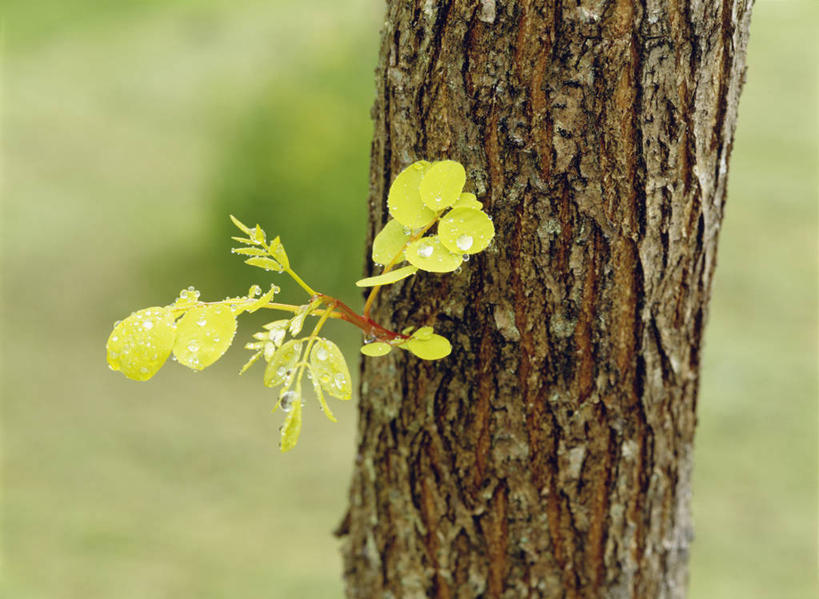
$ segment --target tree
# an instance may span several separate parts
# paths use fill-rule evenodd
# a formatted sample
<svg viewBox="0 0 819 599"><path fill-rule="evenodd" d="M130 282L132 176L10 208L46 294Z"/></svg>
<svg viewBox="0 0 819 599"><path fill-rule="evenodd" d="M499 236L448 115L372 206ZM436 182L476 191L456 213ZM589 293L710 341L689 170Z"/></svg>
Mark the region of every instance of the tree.
<svg viewBox="0 0 819 599"><path fill-rule="evenodd" d="M391 180L405 166L419 158L460 160L497 226L495 246L457 277L420 276L383 290L372 314L385 325L437 317L436 328L452 338L454 351L446 361L424 362L398 352L363 365L358 448L347 516L340 527L349 597L680 597L685 594L688 550L692 535L689 501L700 355L750 24L751 0L632 2L625 0L562 2L556 0L388 2L378 66L371 167L370 238L387 221L386 196Z"/></svg>

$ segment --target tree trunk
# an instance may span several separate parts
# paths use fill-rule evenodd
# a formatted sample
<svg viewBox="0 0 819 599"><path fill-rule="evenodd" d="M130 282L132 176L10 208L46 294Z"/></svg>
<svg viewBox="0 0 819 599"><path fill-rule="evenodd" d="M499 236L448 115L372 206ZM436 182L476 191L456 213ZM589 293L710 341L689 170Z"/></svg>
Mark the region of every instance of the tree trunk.
<svg viewBox="0 0 819 599"><path fill-rule="evenodd" d="M370 238L387 221L386 198L390 182L403 167L418 159L456 159L466 165L468 182L493 218L498 234L490 250L473 258L458 275L422 274L381 291L374 319L395 327L431 323L454 344L448 359L428 363L403 352L363 362L358 447L343 549L348 597L684 597L692 529L689 503L699 363L749 30L751 0L628 0L390 1L387 6L378 70L371 171Z"/></svg>

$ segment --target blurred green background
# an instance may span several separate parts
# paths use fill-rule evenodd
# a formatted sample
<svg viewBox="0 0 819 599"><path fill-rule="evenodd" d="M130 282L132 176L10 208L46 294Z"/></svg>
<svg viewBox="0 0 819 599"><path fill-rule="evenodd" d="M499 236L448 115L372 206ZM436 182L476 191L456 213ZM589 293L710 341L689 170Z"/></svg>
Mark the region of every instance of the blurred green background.
<svg viewBox="0 0 819 599"><path fill-rule="evenodd" d="M371 104L382 5L375 0L188 0L5 0L3 69L2 336L2 596L17 599L191 597L341 597L342 589L337 542L329 533L343 515L354 442L355 402L333 405L341 424L333 425L310 409L298 450L282 457L276 449L278 418L269 416L270 398L260 385L258 370L239 379L235 374L247 353L237 348L202 375L169 366L149 384L133 383L105 368L104 343L113 322L136 308L170 302L180 288L195 283L208 298L243 292L256 274L228 254L228 211L279 233L306 278L354 303L363 254ZM692 553L691 598L783 598L816 596L817 464L817 58L815 40L816 2L758 0L752 32L747 85L742 101L703 366L693 501L697 534ZM337 333L347 344L356 342L356 332L341 328ZM240 340L256 329L258 320L241 325Z"/></svg>

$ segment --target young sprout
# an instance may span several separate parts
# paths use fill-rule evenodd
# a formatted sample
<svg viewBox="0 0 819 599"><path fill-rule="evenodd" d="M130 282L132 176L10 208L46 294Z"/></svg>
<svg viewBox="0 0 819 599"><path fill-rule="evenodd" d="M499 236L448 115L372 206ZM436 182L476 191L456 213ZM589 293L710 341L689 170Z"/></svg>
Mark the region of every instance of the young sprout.
<svg viewBox="0 0 819 599"><path fill-rule="evenodd" d="M436 273L455 272L468 257L487 248L495 233L492 221L474 195L463 191L466 180L465 170L460 163L448 160L436 162L421 161L411 164L398 175L390 188L387 202L391 218L373 240L372 262L383 266L382 273L357 281L358 287L372 287L361 315L338 299L315 290L294 271L279 236L269 241L261 226L249 227L231 215L232 222L245 235L232 238L242 244L231 252L244 257L246 264L291 277L308 295L307 303L296 305L273 302L280 288L272 284L266 292L254 284L246 295L213 302L199 301L200 293L192 287L182 290L173 304L139 310L115 325L106 345L108 366L134 380L147 381L162 367L172 353L177 362L197 372L216 362L231 346L237 327L237 315L262 309L277 310L290 315L267 323L245 347L254 353L240 371L241 375L261 358L266 364L263 377L264 386L278 389L274 406L287 414L281 429L280 451L286 452L296 446L302 426L302 386L305 373L311 381L320 409L331 421L336 422L324 394L346 401L352 397L352 380L344 356L336 344L319 335L328 318L342 319L360 328L367 340L360 353L373 357L387 355L395 346L427 361L445 358L451 351L451 343L428 326L408 327L401 332L390 331L369 318L370 310L381 287L415 275L419 270ZM309 335L301 335L307 317L318 319Z"/></svg>

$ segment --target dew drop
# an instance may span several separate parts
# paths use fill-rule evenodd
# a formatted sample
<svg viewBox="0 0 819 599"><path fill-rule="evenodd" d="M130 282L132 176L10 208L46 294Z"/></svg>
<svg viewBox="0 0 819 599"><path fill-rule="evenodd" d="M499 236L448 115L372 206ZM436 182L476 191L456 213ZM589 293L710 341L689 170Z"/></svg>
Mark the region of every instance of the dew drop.
<svg viewBox="0 0 819 599"><path fill-rule="evenodd" d="M277 369L277 373L278 377L282 377L282 378L287 374L287 370L286 368L282 366Z"/></svg>
<svg viewBox="0 0 819 599"><path fill-rule="evenodd" d="M473 238L469 235L464 234L458 237L456 241L456 246L462 251L468 251L472 247L473 243Z"/></svg>
<svg viewBox="0 0 819 599"><path fill-rule="evenodd" d="M470 257L470 255L468 254L466 254L462 256L463 261L469 261Z"/></svg>
<svg viewBox="0 0 819 599"><path fill-rule="evenodd" d="M417 252L419 256L427 258L431 256L434 250L433 246L428 244L424 244L418 248Z"/></svg>
<svg viewBox="0 0 819 599"><path fill-rule="evenodd" d="M207 323L207 321L204 317L196 321L196 324L200 326L205 326Z"/></svg>
<svg viewBox="0 0 819 599"><path fill-rule="evenodd" d="M281 395L280 404L281 409L285 412L290 412L293 408L295 402L298 401L298 393L294 391L288 391Z"/></svg>
<svg viewBox="0 0 819 599"><path fill-rule="evenodd" d="M153 322L149 320L147 320L142 323L143 328L147 329L145 330L150 330L153 326Z"/></svg>
<svg viewBox="0 0 819 599"><path fill-rule="evenodd" d="M316 352L316 356L318 360L326 360L328 356L328 354L327 350L323 347L319 347Z"/></svg>
<svg viewBox="0 0 819 599"><path fill-rule="evenodd" d="M188 351L196 353L200 348L198 344L194 343L191 343L187 345L187 347Z"/></svg>

